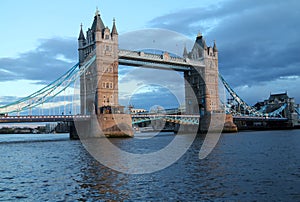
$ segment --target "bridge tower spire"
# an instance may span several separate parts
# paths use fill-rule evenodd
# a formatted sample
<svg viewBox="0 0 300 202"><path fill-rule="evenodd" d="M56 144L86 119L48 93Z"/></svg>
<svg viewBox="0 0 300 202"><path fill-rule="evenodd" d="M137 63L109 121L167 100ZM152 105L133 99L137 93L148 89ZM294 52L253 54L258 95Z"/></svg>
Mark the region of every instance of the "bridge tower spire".
<svg viewBox="0 0 300 202"><path fill-rule="evenodd" d="M214 43L213 50L214 52L218 52L217 46L216 45L216 41L214 39Z"/></svg>
<svg viewBox="0 0 300 202"><path fill-rule="evenodd" d="M78 40L78 44L79 58L79 63L81 64L84 60L84 47L86 43L86 41L82 28L82 24L79 26L81 26Z"/></svg>
<svg viewBox="0 0 300 202"><path fill-rule="evenodd" d="M112 37L116 37L118 34L115 22L115 18L114 17L113 21L112 34L111 32Z"/></svg>
<svg viewBox="0 0 300 202"><path fill-rule="evenodd" d="M187 49L185 44L183 54L184 59L185 58L189 57L188 56L188 54Z"/></svg>

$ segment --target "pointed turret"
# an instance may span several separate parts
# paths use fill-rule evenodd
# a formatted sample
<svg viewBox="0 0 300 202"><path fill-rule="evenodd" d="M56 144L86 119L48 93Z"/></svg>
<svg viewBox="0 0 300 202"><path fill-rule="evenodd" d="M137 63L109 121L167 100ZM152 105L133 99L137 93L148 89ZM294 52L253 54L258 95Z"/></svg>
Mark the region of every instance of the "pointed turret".
<svg viewBox="0 0 300 202"><path fill-rule="evenodd" d="M203 37L201 32L198 32L196 40L197 39L201 39Z"/></svg>
<svg viewBox="0 0 300 202"><path fill-rule="evenodd" d="M105 27L103 22L100 16L99 11L97 8L95 15L93 23L91 29L94 31L102 31Z"/></svg>
<svg viewBox="0 0 300 202"><path fill-rule="evenodd" d="M217 46L216 45L216 41L214 40L213 52L218 52Z"/></svg>
<svg viewBox="0 0 300 202"><path fill-rule="evenodd" d="M185 44L183 54L184 59L185 58L189 57L188 56L188 54L187 49Z"/></svg>
<svg viewBox="0 0 300 202"><path fill-rule="evenodd" d="M82 28L82 24L80 25L81 27L78 40L85 40L85 38Z"/></svg>
<svg viewBox="0 0 300 202"><path fill-rule="evenodd" d="M113 20L113 25L111 34L114 35L118 35L118 34L115 23L115 17Z"/></svg>
<svg viewBox="0 0 300 202"><path fill-rule="evenodd" d="M79 61L81 64L84 60L84 47L86 43L86 41L82 28L82 24L79 26L81 26L79 35L78 40L78 45L79 57Z"/></svg>
<svg viewBox="0 0 300 202"><path fill-rule="evenodd" d="M206 50L207 48L207 46L204 38L202 34L200 33L199 32L196 39L196 43L201 47Z"/></svg>
<svg viewBox="0 0 300 202"><path fill-rule="evenodd" d="M205 39L204 38L202 39L203 41L202 40L204 50L207 50L207 47Z"/></svg>

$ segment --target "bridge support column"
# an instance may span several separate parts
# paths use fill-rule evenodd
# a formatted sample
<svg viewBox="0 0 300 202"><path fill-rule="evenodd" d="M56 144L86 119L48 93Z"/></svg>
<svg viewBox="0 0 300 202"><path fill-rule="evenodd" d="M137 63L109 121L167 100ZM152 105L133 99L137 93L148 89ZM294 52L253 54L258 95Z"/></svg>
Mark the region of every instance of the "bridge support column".
<svg viewBox="0 0 300 202"><path fill-rule="evenodd" d="M289 120L289 127L293 128L294 127L298 124L298 117L297 113L290 113Z"/></svg>
<svg viewBox="0 0 300 202"><path fill-rule="evenodd" d="M132 122L131 115L127 114L98 114L97 117L98 122L93 124L93 131L99 131L101 128L100 135L104 135L106 137L133 137L134 133L133 135Z"/></svg>
<svg viewBox="0 0 300 202"><path fill-rule="evenodd" d="M214 132L237 132L237 127L233 122L233 120L232 115L225 115L224 112L207 112L205 115L200 118L200 121L199 132L204 133L209 132L207 131Z"/></svg>
<svg viewBox="0 0 300 202"><path fill-rule="evenodd" d="M72 140L78 140L79 138L76 128L74 122L70 122L69 138Z"/></svg>
<svg viewBox="0 0 300 202"><path fill-rule="evenodd" d="M81 121L77 120L76 122L70 122L70 129L69 136L71 140L79 140L81 138L85 138L85 137L90 135L91 133L91 125L90 120Z"/></svg>
<svg viewBox="0 0 300 202"><path fill-rule="evenodd" d="M233 120L233 116L230 114L226 114L226 117L224 125L223 132L228 133L234 132L238 132L238 128L237 127L234 123Z"/></svg>

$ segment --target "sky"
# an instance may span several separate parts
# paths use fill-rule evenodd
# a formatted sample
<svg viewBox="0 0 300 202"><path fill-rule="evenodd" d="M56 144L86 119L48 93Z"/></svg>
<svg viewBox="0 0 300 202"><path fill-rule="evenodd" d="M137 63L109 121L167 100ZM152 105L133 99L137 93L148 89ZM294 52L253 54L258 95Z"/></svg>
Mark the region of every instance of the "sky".
<svg viewBox="0 0 300 202"><path fill-rule="evenodd" d="M48 1L30 0L18 1L12 0L2 0L0 10L0 22L1 26L0 39L0 104L28 95L54 80L68 70L78 61L77 50L77 41L81 22L85 31L91 26L97 6L104 24L111 28L113 18L115 18L120 40L120 47L137 49L150 48L155 43L155 48L173 50L172 46L176 45L179 55L184 45L190 47L199 32L203 34L208 45L212 45L215 39L219 52L219 71L230 85L247 103L252 104L268 98L271 93L281 93L287 91L289 96L295 98L297 103L300 103L300 94L298 89L300 84L300 40L298 36L300 32L300 1L296 0L277 1L269 0L223 0L211 1L207 0L187 1L156 0L148 1L133 0L127 1L66 0L62 1L56 0ZM139 107L149 108L157 102L169 107L174 107L182 103L184 93L182 76L174 72L159 71L155 70L120 67L120 103L132 102ZM163 44L162 39L168 42ZM152 43L147 43L146 39Z"/></svg>

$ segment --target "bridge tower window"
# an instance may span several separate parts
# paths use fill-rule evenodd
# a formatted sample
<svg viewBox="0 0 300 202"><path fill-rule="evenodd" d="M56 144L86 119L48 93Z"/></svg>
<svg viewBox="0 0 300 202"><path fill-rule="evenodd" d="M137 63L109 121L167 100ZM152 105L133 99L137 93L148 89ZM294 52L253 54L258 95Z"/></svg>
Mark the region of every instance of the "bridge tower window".
<svg viewBox="0 0 300 202"><path fill-rule="evenodd" d="M112 48L108 45L106 45L105 48L106 51L110 51L111 49Z"/></svg>

